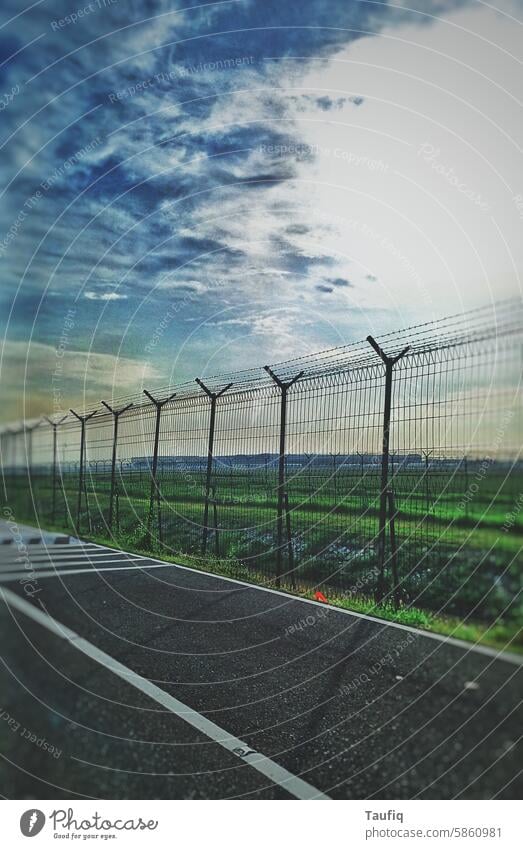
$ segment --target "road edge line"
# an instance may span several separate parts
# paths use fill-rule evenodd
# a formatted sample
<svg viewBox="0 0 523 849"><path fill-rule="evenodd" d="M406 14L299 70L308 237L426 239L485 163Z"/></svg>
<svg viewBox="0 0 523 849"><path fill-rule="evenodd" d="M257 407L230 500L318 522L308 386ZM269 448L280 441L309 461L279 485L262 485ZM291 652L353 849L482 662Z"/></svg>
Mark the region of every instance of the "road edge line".
<svg viewBox="0 0 523 849"><path fill-rule="evenodd" d="M0 587L0 594L7 605L16 609L57 636L67 641L82 653L158 703L226 750L238 757L246 764L299 800L330 800L330 797L259 752L252 750L246 742L232 735L210 720L104 652L57 620L6 588Z"/></svg>

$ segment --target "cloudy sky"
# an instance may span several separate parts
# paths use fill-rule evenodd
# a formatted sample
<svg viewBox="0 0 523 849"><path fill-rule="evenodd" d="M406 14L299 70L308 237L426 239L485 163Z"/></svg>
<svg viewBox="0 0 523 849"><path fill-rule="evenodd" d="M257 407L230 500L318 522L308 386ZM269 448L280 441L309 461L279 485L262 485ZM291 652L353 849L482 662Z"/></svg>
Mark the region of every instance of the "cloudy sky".
<svg viewBox="0 0 523 849"><path fill-rule="evenodd" d="M417 0L405 6L373 0L229 0L213 3L177 0L36 0L3 0L0 15L0 289L3 344L1 375L3 421L189 378L283 359L453 313L519 293L522 258L523 183L521 176L522 3L517 0L496 3Z"/></svg>

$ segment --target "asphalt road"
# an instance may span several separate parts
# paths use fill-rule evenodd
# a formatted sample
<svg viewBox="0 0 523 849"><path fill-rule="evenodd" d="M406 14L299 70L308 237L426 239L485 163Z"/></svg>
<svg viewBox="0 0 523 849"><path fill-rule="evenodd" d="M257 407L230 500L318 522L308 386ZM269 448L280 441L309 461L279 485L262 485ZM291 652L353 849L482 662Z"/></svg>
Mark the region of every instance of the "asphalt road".
<svg viewBox="0 0 523 849"><path fill-rule="evenodd" d="M369 799L518 798L521 793L520 705L522 674L519 659L438 639L410 630L153 560L49 536L41 542L30 528L17 537L0 525L0 745L0 793L7 798L344 798Z"/></svg>

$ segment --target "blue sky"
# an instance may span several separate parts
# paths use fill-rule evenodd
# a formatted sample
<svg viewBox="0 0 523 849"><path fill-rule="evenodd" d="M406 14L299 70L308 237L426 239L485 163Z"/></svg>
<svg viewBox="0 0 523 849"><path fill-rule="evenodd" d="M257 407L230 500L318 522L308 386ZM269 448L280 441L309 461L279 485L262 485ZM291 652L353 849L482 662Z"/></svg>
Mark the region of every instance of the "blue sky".
<svg viewBox="0 0 523 849"><path fill-rule="evenodd" d="M343 0L232 0L216 3L110 0L23 3L4 0L0 14L1 175L0 248L3 347L1 376L4 420L206 374L280 360L457 311L518 293L521 264L521 115L518 111L521 3L507 0L495 8L478 2L417 1L409 11L397 4Z"/></svg>

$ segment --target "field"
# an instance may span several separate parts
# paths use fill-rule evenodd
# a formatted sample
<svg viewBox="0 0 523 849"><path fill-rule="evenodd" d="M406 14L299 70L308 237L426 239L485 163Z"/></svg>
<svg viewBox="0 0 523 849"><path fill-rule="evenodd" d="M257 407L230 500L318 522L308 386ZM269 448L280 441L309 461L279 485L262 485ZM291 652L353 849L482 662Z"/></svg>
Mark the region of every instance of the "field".
<svg viewBox="0 0 523 849"><path fill-rule="evenodd" d="M523 541L521 469L477 462L464 469L462 464L439 465L422 469L398 463L390 483L395 497L394 540L387 526L385 573L388 599L392 599L394 558L397 565L399 584L396 597L402 607L418 608L435 613L493 622L521 622L521 565L518 557ZM276 573L278 487L274 467L241 467L225 460L216 461L209 496L207 545L203 555L205 487L204 457L198 462L179 462L158 472L159 504L155 501L148 530L151 477L148 468L133 469L130 463L118 465L111 528L108 524L111 480L108 468L90 467L82 503L80 531L94 538L109 539L140 551L193 556L209 567L258 582L274 582ZM332 465L288 464L287 474L288 511L282 512L282 587L295 591L317 589L361 602L374 597L378 572L379 468L374 465L337 465L334 458ZM32 478L33 504L30 508L26 476L12 476L10 483L10 502L24 518L75 532L78 491L77 473L66 473L57 484L54 517L51 474L34 472Z"/></svg>

